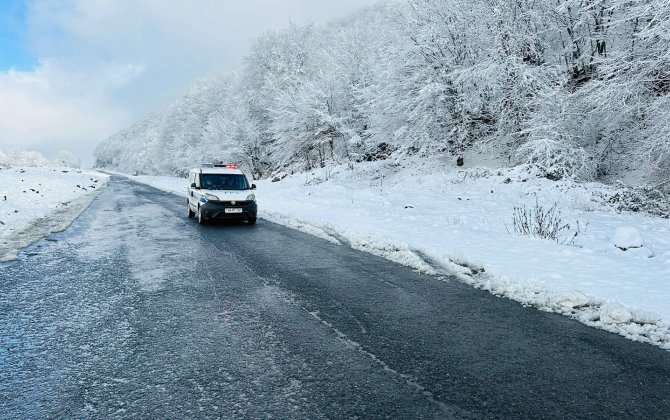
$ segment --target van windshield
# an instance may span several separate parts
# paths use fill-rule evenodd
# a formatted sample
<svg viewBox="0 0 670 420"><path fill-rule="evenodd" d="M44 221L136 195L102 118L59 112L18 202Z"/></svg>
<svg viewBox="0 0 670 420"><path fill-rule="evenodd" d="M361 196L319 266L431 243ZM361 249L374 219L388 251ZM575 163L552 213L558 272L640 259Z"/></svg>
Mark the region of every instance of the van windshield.
<svg viewBox="0 0 670 420"><path fill-rule="evenodd" d="M230 174L201 174L201 188L211 190L247 190L249 187L246 177L244 175Z"/></svg>

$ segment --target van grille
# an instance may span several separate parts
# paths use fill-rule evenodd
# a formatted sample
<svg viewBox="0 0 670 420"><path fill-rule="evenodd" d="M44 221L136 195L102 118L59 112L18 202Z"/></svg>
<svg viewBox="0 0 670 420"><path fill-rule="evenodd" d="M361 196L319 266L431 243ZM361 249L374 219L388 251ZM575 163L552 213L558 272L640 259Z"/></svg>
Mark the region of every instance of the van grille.
<svg viewBox="0 0 670 420"><path fill-rule="evenodd" d="M212 203L223 206L228 207L243 207L249 204L249 201L234 201L235 204L231 204L234 202L230 201L211 201Z"/></svg>

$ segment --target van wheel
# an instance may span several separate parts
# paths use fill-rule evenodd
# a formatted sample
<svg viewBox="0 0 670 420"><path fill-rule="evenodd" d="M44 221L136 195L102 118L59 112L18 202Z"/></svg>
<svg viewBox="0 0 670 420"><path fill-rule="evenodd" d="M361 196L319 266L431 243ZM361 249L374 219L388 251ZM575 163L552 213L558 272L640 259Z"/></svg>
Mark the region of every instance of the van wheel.
<svg viewBox="0 0 670 420"><path fill-rule="evenodd" d="M193 218L195 216L195 212L192 211L190 205L189 201L187 199L187 206L188 214L188 218Z"/></svg>
<svg viewBox="0 0 670 420"><path fill-rule="evenodd" d="M198 219L198 223L201 224L201 225L206 223L206 219L204 217L202 213L202 211L199 206L198 208L197 215Z"/></svg>
<svg viewBox="0 0 670 420"><path fill-rule="evenodd" d="M248 222L251 226L252 225L256 224L257 218L255 217L250 217L248 218Z"/></svg>

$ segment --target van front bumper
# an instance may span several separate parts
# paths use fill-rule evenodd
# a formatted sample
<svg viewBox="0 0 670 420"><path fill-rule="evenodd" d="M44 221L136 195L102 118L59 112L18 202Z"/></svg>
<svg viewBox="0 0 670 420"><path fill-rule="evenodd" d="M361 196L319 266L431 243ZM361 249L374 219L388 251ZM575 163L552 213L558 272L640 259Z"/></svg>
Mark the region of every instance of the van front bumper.
<svg viewBox="0 0 670 420"><path fill-rule="evenodd" d="M214 201L210 200L200 206L200 210L206 219L228 219L233 220L237 219L241 220L253 218L256 218L257 212L257 203L254 201Z"/></svg>

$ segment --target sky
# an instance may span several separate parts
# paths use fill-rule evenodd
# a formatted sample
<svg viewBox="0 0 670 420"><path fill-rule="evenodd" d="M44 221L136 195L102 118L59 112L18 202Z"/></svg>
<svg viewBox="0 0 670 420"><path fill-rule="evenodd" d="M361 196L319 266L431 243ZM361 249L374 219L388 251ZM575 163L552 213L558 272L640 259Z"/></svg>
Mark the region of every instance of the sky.
<svg viewBox="0 0 670 420"><path fill-rule="evenodd" d="M60 151L71 151L87 167L93 163L92 152L102 140L176 98L195 80L218 71L232 70L238 65L255 37L265 31L285 27L290 23L319 23L350 14L363 7L373 4L375 0L153 0L0 0L0 151L36 150L53 159Z"/></svg>

